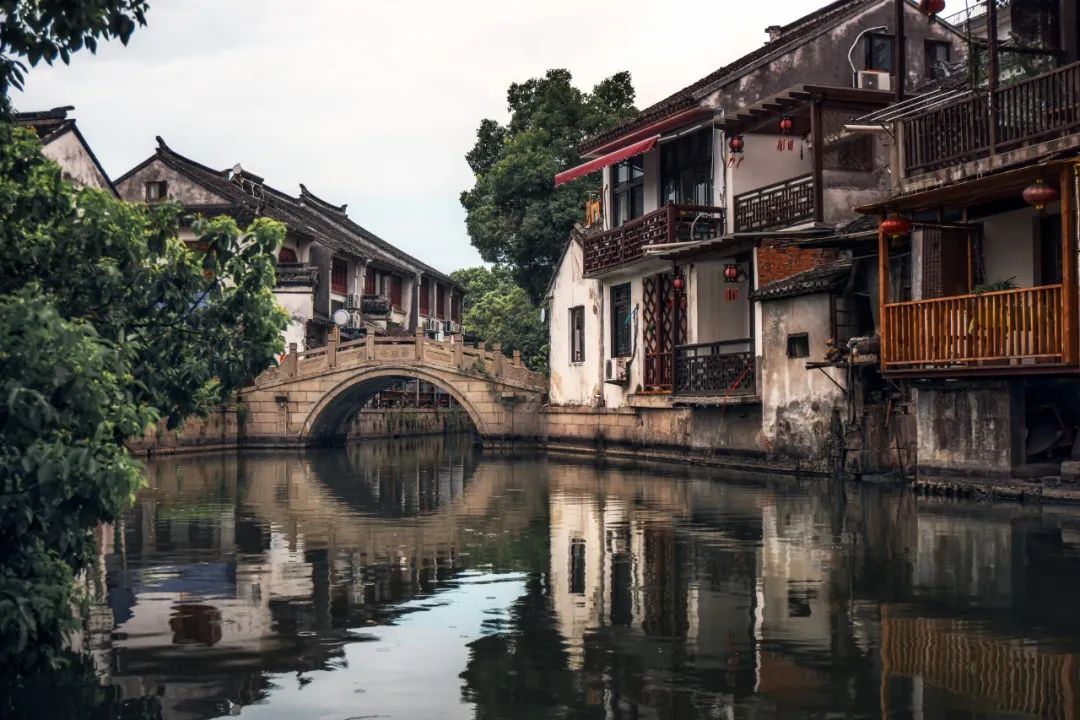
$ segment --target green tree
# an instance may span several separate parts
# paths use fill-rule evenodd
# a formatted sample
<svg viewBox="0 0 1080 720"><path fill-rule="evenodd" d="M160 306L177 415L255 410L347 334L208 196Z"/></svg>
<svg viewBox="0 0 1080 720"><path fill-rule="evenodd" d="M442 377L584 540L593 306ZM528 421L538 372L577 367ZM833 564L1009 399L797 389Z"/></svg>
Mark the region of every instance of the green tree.
<svg viewBox="0 0 1080 720"><path fill-rule="evenodd" d="M548 342L546 324L541 320L540 311L523 288L517 285L510 270L502 266L489 267L475 267L455 271L451 276L466 287L464 306L463 326L489 343L500 342L505 353L519 350L526 365L533 370L547 372Z"/></svg>
<svg viewBox="0 0 1080 720"><path fill-rule="evenodd" d="M461 202L467 212L466 225L472 242L486 262L505 264L534 303L540 303L556 262L574 224L581 220L588 191L597 189L599 173L554 188L554 174L581 162L577 147L587 137L614 126L634 115L634 92L629 73L621 72L597 84L589 94L574 88L568 70L549 70L544 77L510 85L507 97L511 117L506 126L488 118L481 122L474 147L465 157L475 177L474 187L461 193Z"/></svg>

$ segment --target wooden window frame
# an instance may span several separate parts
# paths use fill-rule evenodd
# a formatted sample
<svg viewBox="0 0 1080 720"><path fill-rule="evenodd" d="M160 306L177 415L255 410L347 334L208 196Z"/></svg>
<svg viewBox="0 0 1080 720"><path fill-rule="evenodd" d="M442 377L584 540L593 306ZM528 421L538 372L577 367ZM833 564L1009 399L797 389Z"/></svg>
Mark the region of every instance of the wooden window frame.
<svg viewBox="0 0 1080 720"><path fill-rule="evenodd" d="M148 181L144 183L144 195L146 203L153 203L167 201L168 183L166 180L155 180L153 181ZM156 194L152 194L151 189L156 189Z"/></svg>
<svg viewBox="0 0 1080 720"><path fill-rule="evenodd" d="M330 287L332 293L344 295L348 293L348 261L334 256L331 260Z"/></svg>
<svg viewBox="0 0 1080 720"><path fill-rule="evenodd" d="M633 326L628 320L632 312L632 287L630 282L615 285L610 288L611 308L611 357L630 357L633 352ZM620 296L625 290L625 297Z"/></svg>
<svg viewBox="0 0 1080 720"><path fill-rule="evenodd" d="M950 64L952 55L952 42L930 39L924 40L924 78L931 80L938 79L938 75L934 72L935 68L936 58L934 50L943 47L945 48L945 62Z"/></svg>
<svg viewBox="0 0 1080 720"><path fill-rule="evenodd" d="M388 294L391 304L394 309L399 311L403 309L403 285L402 278L397 275L390 275L388 285Z"/></svg>
<svg viewBox="0 0 1080 720"><path fill-rule="evenodd" d="M426 277L422 277L419 290L419 314L425 316L432 316L430 295L431 287L431 281Z"/></svg>
<svg viewBox="0 0 1080 720"><path fill-rule="evenodd" d="M569 308L569 323L570 339L569 350L570 364L575 365L583 364L585 361L585 307L582 305Z"/></svg>
<svg viewBox="0 0 1080 720"><path fill-rule="evenodd" d="M864 36L864 69L868 71L873 71L886 72L891 75L895 75L895 45L896 39L895 35L891 33L874 32L868 33ZM875 41L885 41L886 39L890 45L890 51L887 55L888 59L888 67L876 67L874 64L874 47Z"/></svg>
<svg viewBox="0 0 1080 720"><path fill-rule="evenodd" d="M644 215L644 194L645 164L644 155L638 155L611 166L612 206L612 227L618 226ZM641 207L636 209L632 206L632 199L636 191L640 191ZM627 202L631 203L626 218L620 219L620 208ZM628 179L622 182L618 180L620 168L627 168ZM640 163L640 175L633 178L633 170Z"/></svg>

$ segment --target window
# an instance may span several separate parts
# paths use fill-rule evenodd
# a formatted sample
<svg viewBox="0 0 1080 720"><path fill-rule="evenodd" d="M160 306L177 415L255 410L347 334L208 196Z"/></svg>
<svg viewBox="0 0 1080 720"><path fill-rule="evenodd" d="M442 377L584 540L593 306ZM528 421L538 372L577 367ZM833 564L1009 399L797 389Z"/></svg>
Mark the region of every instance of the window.
<svg viewBox="0 0 1080 720"><path fill-rule="evenodd" d="M572 539L570 549L569 586L569 593L583 595L586 590L586 586L585 563L586 559L585 552L585 541L582 539Z"/></svg>
<svg viewBox="0 0 1080 720"><path fill-rule="evenodd" d="M631 300L631 287L629 283L611 287L612 357L629 357L632 352Z"/></svg>
<svg viewBox="0 0 1080 720"><path fill-rule="evenodd" d="M583 306L578 306L570 309L569 313L570 317L570 359L571 363L580 363L584 362L584 333L585 315Z"/></svg>
<svg viewBox="0 0 1080 720"><path fill-rule="evenodd" d="M334 293L343 294L347 293L347 264L345 260L333 257L331 265L331 291Z"/></svg>
<svg viewBox="0 0 1080 720"><path fill-rule="evenodd" d="M941 41L925 40L924 53L925 77L928 79L939 79L943 77L951 60L951 43Z"/></svg>
<svg viewBox="0 0 1080 720"><path fill-rule="evenodd" d="M452 298L451 309L451 320L457 323L461 323L462 313L462 297L459 295Z"/></svg>
<svg viewBox="0 0 1080 720"><path fill-rule="evenodd" d="M428 316L430 315L430 291L431 293L430 280L426 277L422 277L419 290L419 312L421 315Z"/></svg>
<svg viewBox="0 0 1080 720"><path fill-rule="evenodd" d="M869 70L874 70L893 73L894 69L894 36L886 34L871 33L865 36L865 60L864 69Z"/></svg>
<svg viewBox="0 0 1080 720"><path fill-rule="evenodd" d="M378 294L376 286L376 271L370 267L366 270L365 277L364 293L368 295L374 295Z"/></svg>
<svg viewBox="0 0 1080 720"><path fill-rule="evenodd" d="M807 333L792 334L787 336L787 356L790 358L804 358L809 357L810 353L809 348L809 339Z"/></svg>
<svg viewBox="0 0 1080 720"><path fill-rule="evenodd" d="M297 254L293 248L286 247L282 247L279 252L278 259L278 263L297 263L298 261Z"/></svg>
<svg viewBox="0 0 1080 720"><path fill-rule="evenodd" d="M152 181L144 183L145 193L145 198L146 202L157 202L167 199L167 181L162 180L160 181Z"/></svg>
<svg viewBox="0 0 1080 720"><path fill-rule="evenodd" d="M712 205L712 142L713 134L711 130L703 130L662 146L661 151L661 203Z"/></svg>
<svg viewBox="0 0 1080 720"><path fill-rule="evenodd" d="M436 303L434 317L441 318L446 318L446 287L441 284L437 284L436 289Z"/></svg>
<svg viewBox="0 0 1080 720"><path fill-rule="evenodd" d="M393 308L397 310L402 309L402 277L395 275L391 275L389 282L389 298Z"/></svg>
<svg viewBox="0 0 1080 720"><path fill-rule="evenodd" d="M644 157L639 155L616 165L612 167L613 185L613 224L617 226L644 214Z"/></svg>

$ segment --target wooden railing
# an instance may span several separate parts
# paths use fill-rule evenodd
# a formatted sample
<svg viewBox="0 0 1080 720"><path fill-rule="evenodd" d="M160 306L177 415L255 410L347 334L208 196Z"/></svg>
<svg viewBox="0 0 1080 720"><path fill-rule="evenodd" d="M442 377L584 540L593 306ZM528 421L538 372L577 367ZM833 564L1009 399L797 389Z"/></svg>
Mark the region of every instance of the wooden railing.
<svg viewBox="0 0 1080 720"><path fill-rule="evenodd" d="M941 371L960 367L996 369L1015 364L1060 364L1065 361L1063 296L1061 284L890 304L885 306L885 320L882 341L882 364L885 371L924 370Z"/></svg>
<svg viewBox="0 0 1080 720"><path fill-rule="evenodd" d="M959 101L902 120L902 128L905 172L908 176L1010 150L1072 132L1080 132L1080 63L1074 63L1050 72L1000 88L991 96L985 93L971 95Z"/></svg>
<svg viewBox="0 0 1080 720"><path fill-rule="evenodd" d="M584 264L584 276L589 277L634 261L644 256L644 248L653 245L692 240L711 239L724 233L724 212L722 208L708 206L668 205L660 209L607 231L587 236L583 242Z"/></svg>
<svg viewBox="0 0 1080 720"><path fill-rule="evenodd" d="M814 219L815 214L814 174L808 174L739 194L734 197L735 231L740 232L779 228Z"/></svg>
<svg viewBox="0 0 1080 720"><path fill-rule="evenodd" d="M753 350L753 338L680 346L676 348L674 374L674 390L675 394L694 395L754 395L757 391L756 363Z"/></svg>

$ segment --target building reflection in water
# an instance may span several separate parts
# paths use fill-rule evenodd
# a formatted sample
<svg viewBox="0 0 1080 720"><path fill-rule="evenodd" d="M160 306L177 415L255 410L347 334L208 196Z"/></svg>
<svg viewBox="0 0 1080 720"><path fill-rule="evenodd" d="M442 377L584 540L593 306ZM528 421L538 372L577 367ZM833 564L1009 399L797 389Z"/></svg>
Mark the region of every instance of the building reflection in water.
<svg viewBox="0 0 1080 720"><path fill-rule="evenodd" d="M634 468L547 459L477 456L467 440L436 438L363 444L313 453L191 457L156 462L134 509L113 530L102 529L101 601L91 614L94 631L85 643L120 704L153 698L166 718L206 718L246 710L281 717L301 715L425 717L424 700L449 717L713 718L854 715L869 717L1080 717L1080 515L1070 511L974 505L919 499L899 489L751 477L714 476L692 468ZM381 663L408 656L402 673L422 678L423 693L401 676L377 675Z"/></svg>

